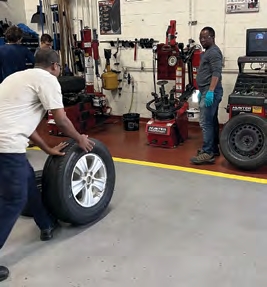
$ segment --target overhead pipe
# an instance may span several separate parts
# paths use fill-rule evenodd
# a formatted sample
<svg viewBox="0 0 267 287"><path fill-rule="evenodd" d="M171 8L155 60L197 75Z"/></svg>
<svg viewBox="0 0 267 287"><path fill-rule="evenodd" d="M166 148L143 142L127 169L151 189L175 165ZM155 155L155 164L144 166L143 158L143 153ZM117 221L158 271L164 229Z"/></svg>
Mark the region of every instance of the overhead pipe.
<svg viewBox="0 0 267 287"><path fill-rule="evenodd" d="M84 10L85 4L84 0L81 0L82 15L81 23L82 21L82 23L85 22L85 15ZM82 30L83 29L83 25L81 25L80 29ZM88 19L87 20L88 22Z"/></svg>
<svg viewBox="0 0 267 287"><path fill-rule="evenodd" d="M193 0L189 0L189 21L190 25L188 26L190 26L189 30L190 38L193 39L193 34L192 30L193 30L192 24L193 18Z"/></svg>
<svg viewBox="0 0 267 287"><path fill-rule="evenodd" d="M91 1L91 22L92 28L98 29L99 27L98 16L97 18L98 14L98 1Z"/></svg>
<svg viewBox="0 0 267 287"><path fill-rule="evenodd" d="M75 0L76 12L76 35L78 36L80 34L79 31L79 17L78 4L78 0Z"/></svg>
<svg viewBox="0 0 267 287"><path fill-rule="evenodd" d="M225 60L226 46L225 41L226 43L226 16L227 18L226 14L227 15L225 11L225 6L224 6L223 10L224 12L224 16L223 31L223 46L222 50L223 58L223 66L225 66ZM224 3L222 4L225 5Z"/></svg>

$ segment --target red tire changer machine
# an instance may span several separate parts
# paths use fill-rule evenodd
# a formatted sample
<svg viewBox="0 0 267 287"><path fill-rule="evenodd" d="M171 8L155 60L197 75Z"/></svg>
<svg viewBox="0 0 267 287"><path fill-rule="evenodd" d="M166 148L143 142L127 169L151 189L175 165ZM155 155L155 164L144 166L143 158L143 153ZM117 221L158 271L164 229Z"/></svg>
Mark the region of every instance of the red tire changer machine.
<svg viewBox="0 0 267 287"><path fill-rule="evenodd" d="M196 79L197 71L200 64L200 56L202 52L201 46L194 44L194 40L189 40L189 44L184 48L184 43L176 43L176 20L171 20L166 33L166 43L161 43L154 47L153 52L154 87L155 91L151 93L154 98L146 104L146 108L152 112L152 118L147 122L146 127L147 140L149 145L158 147L173 148L184 142L188 137L188 122L187 111L189 107L188 100L197 88ZM165 91L165 86L169 80L175 81L175 85L171 90L169 96ZM160 96L156 93L155 67L157 61L157 83L159 86ZM188 84L185 86L186 65L188 70ZM152 108L152 103L155 106Z"/></svg>

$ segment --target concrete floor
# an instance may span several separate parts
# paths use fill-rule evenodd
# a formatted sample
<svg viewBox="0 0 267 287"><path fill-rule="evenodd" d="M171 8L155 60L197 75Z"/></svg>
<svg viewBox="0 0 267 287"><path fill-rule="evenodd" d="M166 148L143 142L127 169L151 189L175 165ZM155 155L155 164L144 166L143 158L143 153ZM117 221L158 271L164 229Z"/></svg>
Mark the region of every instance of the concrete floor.
<svg viewBox="0 0 267 287"><path fill-rule="evenodd" d="M256 184L213 177L121 163L116 163L117 177L116 190L107 216L93 226L80 228L69 227L61 228L52 242L40 242L38 230L31 219L21 218L16 225L5 247L1 252L0 263L8 265L12 273L8 281L0 283L0 287L68 287L82 287L86 286L113 287L151 286L186 287L266 287L267 277L266 269L267 255L267 194L265 185ZM29 151L29 159L38 170L46 157L39 152Z"/></svg>

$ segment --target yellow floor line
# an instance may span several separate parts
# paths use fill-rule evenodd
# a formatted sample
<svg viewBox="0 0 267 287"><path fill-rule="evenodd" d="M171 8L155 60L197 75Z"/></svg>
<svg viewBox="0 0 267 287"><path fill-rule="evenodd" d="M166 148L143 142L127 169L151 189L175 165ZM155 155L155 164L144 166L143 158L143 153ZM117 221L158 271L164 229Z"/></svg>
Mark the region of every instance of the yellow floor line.
<svg viewBox="0 0 267 287"><path fill-rule="evenodd" d="M41 149L39 147L35 146L33 147L28 147L27 150L30 150L41 151Z"/></svg>
<svg viewBox="0 0 267 287"><path fill-rule="evenodd" d="M223 178L238 180L249 182L265 184L267 184L267 179L253 177L247 176L243 176L225 173L206 170L201 169L191 168L180 166L172 165L157 163L142 161L128 159L118 158L115 157L113 158L115 162L119 162L131 164L153 167L172 170L180 171L205 175L213 176Z"/></svg>
<svg viewBox="0 0 267 287"><path fill-rule="evenodd" d="M194 168L172 165L157 163L144 161L128 159L113 157L113 160L116 162L146 166L159 168L173 170L186 172L217 177L237 180L249 182L264 184L267 184L267 179L260 178L249 176L243 176L232 174L225 173L206 170ZM30 147L32 148L28 148L28 150L33 150L40 151L40 147Z"/></svg>

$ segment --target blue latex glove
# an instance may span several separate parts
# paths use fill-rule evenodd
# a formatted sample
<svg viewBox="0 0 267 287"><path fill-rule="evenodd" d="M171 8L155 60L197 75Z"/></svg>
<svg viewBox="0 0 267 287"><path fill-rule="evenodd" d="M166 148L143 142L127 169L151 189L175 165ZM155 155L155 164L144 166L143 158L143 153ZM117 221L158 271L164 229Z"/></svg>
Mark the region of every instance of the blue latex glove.
<svg viewBox="0 0 267 287"><path fill-rule="evenodd" d="M205 106L208 107L212 105L213 104L214 96L214 92L212 91L208 91L205 96Z"/></svg>
<svg viewBox="0 0 267 287"><path fill-rule="evenodd" d="M198 103L200 103L201 99L201 93L199 91L198 96Z"/></svg>

